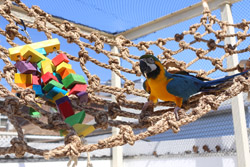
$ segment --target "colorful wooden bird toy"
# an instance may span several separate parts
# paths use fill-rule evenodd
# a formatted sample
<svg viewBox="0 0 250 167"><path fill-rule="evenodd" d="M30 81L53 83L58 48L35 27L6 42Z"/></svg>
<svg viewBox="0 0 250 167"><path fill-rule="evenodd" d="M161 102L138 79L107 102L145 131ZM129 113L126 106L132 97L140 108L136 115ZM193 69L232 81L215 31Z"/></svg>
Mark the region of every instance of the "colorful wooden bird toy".
<svg viewBox="0 0 250 167"><path fill-rule="evenodd" d="M60 43L58 39L49 40L12 48L9 49L9 55L12 61L16 61L15 66L19 72L15 74L14 81L18 86L24 88L24 89L29 88L33 89L38 97L43 98L51 102L56 104L57 108L65 122L67 123L75 129L78 135L85 136L95 130L94 126L82 124L85 117L85 112L83 111L79 112L75 114L70 100L68 96L73 94L77 96L81 102L87 103L88 98L87 89L87 85L85 80L83 76L79 75L73 70L68 58L65 54L61 53L56 56L51 60L45 56L55 51L60 49ZM30 112L31 116L35 117L39 117L40 113L36 111L32 108L30 108ZM60 135L65 135L68 133L62 130ZM11 91L16 92L15 89Z"/></svg>

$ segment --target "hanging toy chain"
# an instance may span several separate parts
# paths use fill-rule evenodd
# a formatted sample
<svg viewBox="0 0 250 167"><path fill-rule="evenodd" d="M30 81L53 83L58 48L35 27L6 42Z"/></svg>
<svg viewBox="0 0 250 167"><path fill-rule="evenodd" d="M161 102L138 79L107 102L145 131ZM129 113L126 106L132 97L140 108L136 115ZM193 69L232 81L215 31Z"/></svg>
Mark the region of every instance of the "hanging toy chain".
<svg viewBox="0 0 250 167"><path fill-rule="evenodd" d="M31 42L32 44L32 40L28 32L27 31L26 25L25 24L23 20L21 19L20 18L21 23L23 27L24 28L22 28L18 26L18 28L26 34L26 36ZM18 23L15 24L18 25Z"/></svg>

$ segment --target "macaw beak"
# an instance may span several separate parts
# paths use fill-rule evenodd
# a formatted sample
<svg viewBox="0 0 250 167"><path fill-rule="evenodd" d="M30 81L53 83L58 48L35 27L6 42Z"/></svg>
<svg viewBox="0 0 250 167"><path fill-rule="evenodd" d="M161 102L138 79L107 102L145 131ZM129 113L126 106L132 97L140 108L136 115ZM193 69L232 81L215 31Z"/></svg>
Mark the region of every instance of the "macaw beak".
<svg viewBox="0 0 250 167"><path fill-rule="evenodd" d="M142 60L140 60L140 69L144 77L147 77L147 73L151 72L151 68L146 64L148 63L146 63Z"/></svg>

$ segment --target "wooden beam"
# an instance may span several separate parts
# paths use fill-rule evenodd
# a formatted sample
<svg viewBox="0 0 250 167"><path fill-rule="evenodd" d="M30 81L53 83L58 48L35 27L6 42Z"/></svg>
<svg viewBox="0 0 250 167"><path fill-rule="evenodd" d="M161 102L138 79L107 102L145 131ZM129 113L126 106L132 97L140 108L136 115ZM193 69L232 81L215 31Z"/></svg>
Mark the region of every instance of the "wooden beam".
<svg viewBox="0 0 250 167"><path fill-rule="evenodd" d="M162 17L147 23L118 34L116 36L122 35L126 37L127 39L132 40L136 39L141 37L171 26L179 23L193 18L202 15L203 9L202 2L195 4L175 12ZM209 7L211 11L218 9L222 5L227 3L232 4L241 0L207 0L208 2Z"/></svg>
<svg viewBox="0 0 250 167"><path fill-rule="evenodd" d="M123 146L112 147L112 167L123 167ZM116 73L112 71L111 76L112 74L111 81L111 86L121 88L121 79ZM115 127L112 127L112 135L114 136L119 134L120 129ZM115 46L111 46L111 52L118 53L119 53L119 51L117 47ZM113 95L110 97L112 98L112 102L116 102L115 96ZM121 117L118 117L114 120L121 120ZM120 66L120 58L116 58L118 61Z"/></svg>
<svg viewBox="0 0 250 167"><path fill-rule="evenodd" d="M247 134L246 121L245 111L244 106L243 95L242 93L232 99L232 112L234 128L236 145L237 157L237 166L242 167L249 167L250 165L250 159L248 138ZM222 5L221 8L221 15L222 21L226 21L229 23L233 24L233 19L230 4L225 3L227 4ZM227 60L227 64L228 68L236 66L238 63L238 56L239 55L235 54L233 55L228 57ZM233 46L236 42L236 41L235 37L229 37L224 40L225 44L230 44ZM235 32L234 27L230 26L227 31L228 34L234 34ZM234 72L229 72L230 75L234 74Z"/></svg>

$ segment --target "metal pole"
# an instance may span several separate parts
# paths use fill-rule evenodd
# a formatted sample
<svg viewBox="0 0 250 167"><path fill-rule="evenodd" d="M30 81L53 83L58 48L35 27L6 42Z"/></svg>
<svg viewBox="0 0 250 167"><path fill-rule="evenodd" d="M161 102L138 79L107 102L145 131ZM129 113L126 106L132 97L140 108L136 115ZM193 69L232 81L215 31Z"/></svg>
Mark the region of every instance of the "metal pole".
<svg viewBox="0 0 250 167"><path fill-rule="evenodd" d="M245 111L244 106L243 97L242 93L232 99L232 111L234 127L235 135L236 146L237 156L237 161L238 167L250 167L250 160L249 147L247 133L246 124ZM221 15L222 21L226 21L230 23L233 23L233 19L230 4L229 5L228 3L221 6ZM235 54L227 58L227 66L229 67L233 67L237 65L238 63L238 56L239 55ZM235 37L229 37L224 40L225 44L230 44L233 46L236 42L236 41ZM228 34L233 34L235 33L234 29L235 28L231 26L227 28ZM232 72L228 74L233 74Z"/></svg>
<svg viewBox="0 0 250 167"><path fill-rule="evenodd" d="M112 167L123 167L123 148L122 146L112 147ZM115 74L112 70L111 86L112 86L116 87L121 88L121 78ZM119 129L117 128L112 128L112 135L116 135L119 134ZM111 52L118 53L119 53L119 51L117 47L115 46L111 46ZM115 102L116 102L115 96L113 94L112 96L112 101ZM121 120L121 118L119 117L117 117L116 120ZM120 58L117 58L119 62L120 65Z"/></svg>

